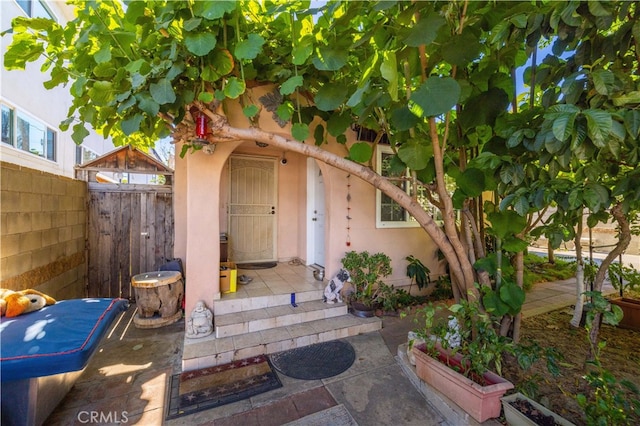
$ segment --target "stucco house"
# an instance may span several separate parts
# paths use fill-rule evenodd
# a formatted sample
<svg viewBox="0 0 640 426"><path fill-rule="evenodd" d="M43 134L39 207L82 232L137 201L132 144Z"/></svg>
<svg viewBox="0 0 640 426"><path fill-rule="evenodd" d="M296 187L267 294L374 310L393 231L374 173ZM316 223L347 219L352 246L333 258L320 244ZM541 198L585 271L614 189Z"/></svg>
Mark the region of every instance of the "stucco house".
<svg viewBox="0 0 640 426"><path fill-rule="evenodd" d="M199 299L208 305L225 296L221 293L219 280L220 234L225 233L229 238L229 259L235 262L277 261L286 262L296 259L307 265L322 266L328 279L341 268L340 259L349 251L383 252L392 258L393 273L385 281L396 286L410 284L406 274L406 256L413 255L421 259L435 275L439 273L436 246L422 229L406 213L369 184L340 170L311 158L258 144L254 141L219 142L213 150L202 150L188 153L182 158L177 158L175 172L175 256L186 260L185 266L187 278L186 313L190 312ZM290 137L289 126L281 128L272 118L270 112L262 111L258 124L262 129ZM240 127L249 125L238 104L226 107L230 124ZM374 154L373 166L380 172L390 147L381 145ZM338 155L347 155L345 148L330 137L326 149ZM273 89L268 86L253 88L252 99L258 99ZM357 133L347 130L347 144L357 140Z"/></svg>

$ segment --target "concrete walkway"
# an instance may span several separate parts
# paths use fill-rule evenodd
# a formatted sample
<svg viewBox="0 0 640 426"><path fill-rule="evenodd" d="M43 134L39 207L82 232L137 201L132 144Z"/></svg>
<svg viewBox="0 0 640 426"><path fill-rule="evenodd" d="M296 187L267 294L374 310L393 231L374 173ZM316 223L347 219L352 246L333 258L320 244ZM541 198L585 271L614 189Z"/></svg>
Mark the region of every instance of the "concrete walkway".
<svg viewBox="0 0 640 426"><path fill-rule="evenodd" d="M445 401L430 392L426 395L407 360L402 345L406 344L408 331L416 327L411 318L384 317L382 331L346 338L356 349L356 361L350 369L339 375L328 379L308 381L294 379L280 375L284 387L245 400L169 421L164 420L166 410L165 403L169 377L180 372L184 326L182 321L164 328L140 330L133 327L131 321L135 306L132 307L113 328L81 378L46 423L53 425L82 425L95 412L95 418L105 420L91 424L184 425L258 425L262 426L287 424L304 425L423 425L453 425L474 423ZM575 301L574 279L550 283L538 284L528 293L523 312L524 318L572 305ZM608 284L605 291L613 291ZM484 424L498 424L494 420Z"/></svg>

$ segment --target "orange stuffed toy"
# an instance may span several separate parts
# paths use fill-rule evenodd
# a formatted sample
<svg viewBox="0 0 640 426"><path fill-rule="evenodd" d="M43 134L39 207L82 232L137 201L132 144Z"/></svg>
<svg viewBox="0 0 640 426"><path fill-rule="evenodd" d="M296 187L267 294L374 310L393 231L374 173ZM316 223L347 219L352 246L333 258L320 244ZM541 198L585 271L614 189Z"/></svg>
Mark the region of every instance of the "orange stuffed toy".
<svg viewBox="0 0 640 426"><path fill-rule="evenodd" d="M56 300L38 291L32 289L28 289L20 291L15 291L7 289L0 289L0 316L14 317L19 315L38 310L47 305L51 305L56 303Z"/></svg>

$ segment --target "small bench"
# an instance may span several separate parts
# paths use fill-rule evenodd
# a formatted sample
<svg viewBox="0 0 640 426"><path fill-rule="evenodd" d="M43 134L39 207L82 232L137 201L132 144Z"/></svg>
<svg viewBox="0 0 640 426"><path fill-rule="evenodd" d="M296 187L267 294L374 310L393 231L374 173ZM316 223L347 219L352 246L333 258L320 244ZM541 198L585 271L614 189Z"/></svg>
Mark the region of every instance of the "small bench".
<svg viewBox="0 0 640 426"><path fill-rule="evenodd" d="M86 298L59 301L38 311L11 318L4 317L0 318L0 369L2 425L41 425L64 397L84 370L93 354L98 348L101 340L117 316L128 308L128 301L124 299Z"/></svg>

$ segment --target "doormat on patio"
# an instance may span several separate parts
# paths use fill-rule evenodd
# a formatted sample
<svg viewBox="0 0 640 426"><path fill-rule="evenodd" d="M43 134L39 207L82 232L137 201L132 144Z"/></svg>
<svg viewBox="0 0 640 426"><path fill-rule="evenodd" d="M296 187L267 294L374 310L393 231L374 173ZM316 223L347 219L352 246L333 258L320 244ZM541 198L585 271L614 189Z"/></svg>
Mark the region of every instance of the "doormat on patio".
<svg viewBox="0 0 640 426"><path fill-rule="evenodd" d="M263 269L267 269L272 268L277 266L277 262L259 262L255 263L238 263L237 266L240 269L254 270Z"/></svg>
<svg viewBox="0 0 640 426"><path fill-rule="evenodd" d="M272 369L268 358L263 355L245 359L222 365L173 375L170 380L168 409L166 419L172 419L249 398L258 394L282 387L280 380L277 375Z"/></svg>
<svg viewBox="0 0 640 426"><path fill-rule="evenodd" d="M336 340L298 348L270 355L272 364L276 370L287 376L299 379L308 380L313 380L331 377L338 375L350 368L355 359L355 351L352 345L347 342Z"/></svg>

